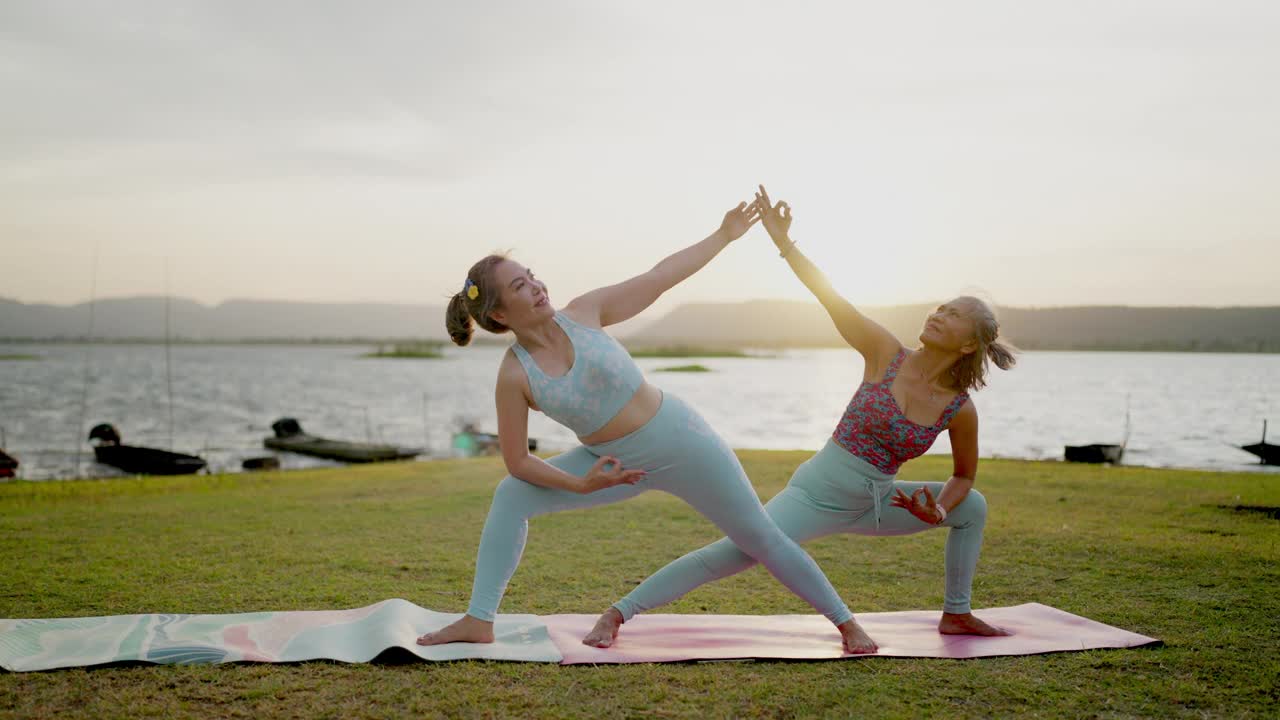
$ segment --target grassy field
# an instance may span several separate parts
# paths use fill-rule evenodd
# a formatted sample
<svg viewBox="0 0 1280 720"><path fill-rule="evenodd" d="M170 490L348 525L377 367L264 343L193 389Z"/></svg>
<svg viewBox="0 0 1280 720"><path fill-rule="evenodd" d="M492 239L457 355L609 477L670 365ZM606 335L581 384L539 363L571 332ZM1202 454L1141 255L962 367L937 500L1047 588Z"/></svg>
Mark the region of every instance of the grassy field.
<svg viewBox="0 0 1280 720"><path fill-rule="evenodd" d="M1275 717L1280 696L1280 527L1272 515L1235 506L1280 507L1280 476L983 461L979 484L993 508L974 595L978 607L1037 601L1166 641L1166 647L968 661L880 659L807 663L769 662L578 667L484 662L355 666L321 662L294 665L156 666L0 674L0 717L302 717L853 717ZM229 476L0 484L0 617L40 617L157 612L206 613L355 607L398 596L435 610L461 611L468 600L475 548L493 486L504 476L498 459L481 459ZM509 612L597 612L667 560L719 536L713 527L670 496L652 493L624 504L539 518L532 525L528 549L502 609ZM856 612L939 608L944 532L897 538L833 537L807 545ZM681 613L804 613L810 609L758 569L697 591L669 609ZM773 496L808 453L748 451L740 453L762 497ZM907 479L944 478L950 465L946 457L914 460L901 473Z"/></svg>

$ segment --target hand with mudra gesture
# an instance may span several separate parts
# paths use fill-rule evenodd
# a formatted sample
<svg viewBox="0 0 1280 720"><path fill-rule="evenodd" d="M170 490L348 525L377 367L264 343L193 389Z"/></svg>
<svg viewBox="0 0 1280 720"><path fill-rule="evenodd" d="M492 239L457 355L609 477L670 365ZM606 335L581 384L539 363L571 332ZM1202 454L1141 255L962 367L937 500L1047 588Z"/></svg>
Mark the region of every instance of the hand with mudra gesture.
<svg viewBox="0 0 1280 720"><path fill-rule="evenodd" d="M792 221L791 209L788 203L780 200L775 206L771 201L763 185L758 185L759 189L756 193L756 200L754 204L760 214L761 222L784 258L795 243L789 239L789 231Z"/></svg>
<svg viewBox="0 0 1280 720"><path fill-rule="evenodd" d="M939 524L946 518L946 511L936 501L929 487L925 486L916 490L909 496L905 494L901 488L896 489L895 493L891 499L890 506L903 508L922 521L928 524L935 525Z"/></svg>

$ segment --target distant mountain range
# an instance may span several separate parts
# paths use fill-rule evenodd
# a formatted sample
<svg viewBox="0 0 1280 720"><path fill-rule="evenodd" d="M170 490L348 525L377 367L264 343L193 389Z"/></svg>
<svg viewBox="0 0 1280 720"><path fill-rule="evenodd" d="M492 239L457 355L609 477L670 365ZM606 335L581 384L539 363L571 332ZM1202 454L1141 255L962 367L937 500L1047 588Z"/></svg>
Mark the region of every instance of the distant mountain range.
<svg viewBox="0 0 1280 720"><path fill-rule="evenodd" d="M1280 306L1219 308L1171 307L1082 306L1050 308L995 308L1001 323L1001 336L1023 349L1137 350L1248 352L1280 352ZM817 303L764 300L729 304L713 303L684 305L627 338L633 344L667 343L773 347L820 347L845 345L824 310ZM914 345L932 304L859 308L863 313L884 326L906 344Z"/></svg>
<svg viewBox="0 0 1280 720"><path fill-rule="evenodd" d="M1135 350L1280 352L1280 307L1235 307L1231 308L1084 306L1051 308L999 308L1003 336L1025 349ZM342 304L233 300L212 307L177 297L170 304L172 337L190 342L446 339L442 306L370 303ZM844 345L821 306L808 302L761 300L736 303L699 303L683 305L653 321L640 317L614 329L631 345L686 345L756 347L836 347ZM0 340L83 340L89 323L90 305L57 306L0 299ZM165 298L141 297L101 300L93 304L93 340L154 340L164 338ZM913 344L931 304L860 308L908 344Z"/></svg>

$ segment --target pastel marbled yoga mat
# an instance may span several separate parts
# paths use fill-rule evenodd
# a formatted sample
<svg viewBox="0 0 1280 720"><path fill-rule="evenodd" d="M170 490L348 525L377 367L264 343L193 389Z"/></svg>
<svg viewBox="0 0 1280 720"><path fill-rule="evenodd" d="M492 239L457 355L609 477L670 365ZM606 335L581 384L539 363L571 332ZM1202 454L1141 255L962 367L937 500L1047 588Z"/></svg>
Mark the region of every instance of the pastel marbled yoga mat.
<svg viewBox="0 0 1280 720"><path fill-rule="evenodd" d="M625 624L616 646L605 650L583 646L580 641L595 621L594 615L500 615L495 627L497 642L490 645L454 644L421 648L413 642L420 634L446 625L461 615L432 612L399 598L352 610L272 612L219 615L136 615L62 619L0 620L0 667L12 671L30 671L134 661L159 663L290 662L319 659L366 663L390 648L401 648L424 660L486 659L570 664L660 662L743 659L779 659L812 660L860 657L843 654L837 631L819 615L738 616L726 615L643 615ZM858 620L880 645L879 657L971 658L1155 645L1160 641L1033 602L1018 606L977 610L977 616L1014 632L1008 637L941 636L936 630L939 611L911 611L858 614Z"/></svg>
<svg viewBox="0 0 1280 720"><path fill-rule="evenodd" d="M579 640L593 627L596 615L555 615L542 618L564 657L562 664L665 662L700 660L769 659L813 660L846 658L901 657L960 659L1102 649L1130 648L1158 644L1162 641L1084 618L1037 602L1022 605L974 610L977 617L1013 633L1005 637L984 637L941 634L936 630L941 611L904 611L856 614L858 622L880 647L875 655L851 655L844 653L838 631L821 615L732 616L728 615L641 615L624 624L615 645L607 650L583 646Z"/></svg>
<svg viewBox="0 0 1280 720"><path fill-rule="evenodd" d="M413 642L421 634L444 626L461 616L430 611L402 599L390 599L362 608L333 611L297 611L210 615L182 614L148 614L81 618L0 620L0 667L12 671L29 671L135 661L163 664L247 662L290 662L325 659L347 662L368 662L390 648L401 648L424 660L439 661L475 658L538 662L559 662L563 658L538 617L531 615L501 615L495 627L496 643L488 645L462 644L422 647Z"/></svg>

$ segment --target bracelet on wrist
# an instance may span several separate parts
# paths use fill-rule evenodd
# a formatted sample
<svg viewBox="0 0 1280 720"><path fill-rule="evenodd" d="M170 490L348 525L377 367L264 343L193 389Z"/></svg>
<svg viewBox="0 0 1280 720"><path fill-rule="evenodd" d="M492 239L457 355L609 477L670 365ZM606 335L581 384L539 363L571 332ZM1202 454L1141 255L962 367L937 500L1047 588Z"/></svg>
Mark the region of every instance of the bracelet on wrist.
<svg viewBox="0 0 1280 720"><path fill-rule="evenodd" d="M780 249L779 257L786 258L789 253L795 248L796 244L794 241L788 241L786 247Z"/></svg>
<svg viewBox="0 0 1280 720"><path fill-rule="evenodd" d="M934 507L936 512L940 516L933 524L938 525L945 521L947 514L946 509L940 503L936 503Z"/></svg>

